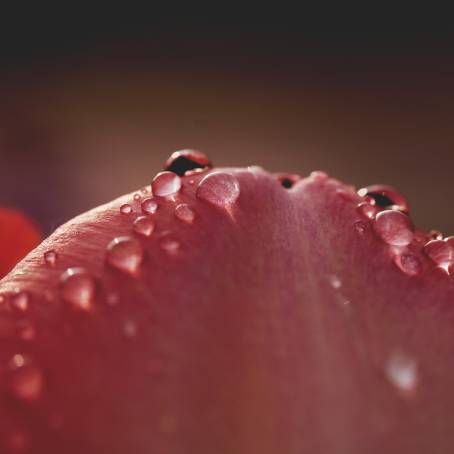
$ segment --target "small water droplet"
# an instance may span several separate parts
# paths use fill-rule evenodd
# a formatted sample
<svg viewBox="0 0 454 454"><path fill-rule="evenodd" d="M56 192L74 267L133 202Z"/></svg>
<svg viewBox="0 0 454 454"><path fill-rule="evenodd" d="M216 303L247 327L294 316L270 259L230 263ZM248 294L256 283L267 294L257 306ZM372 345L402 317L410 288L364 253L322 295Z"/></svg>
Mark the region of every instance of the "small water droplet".
<svg viewBox="0 0 454 454"><path fill-rule="evenodd" d="M394 256L394 262L399 269L403 272L409 276L414 276L419 275L422 271L422 265L420 260L417 256L407 253L402 254Z"/></svg>
<svg viewBox="0 0 454 454"><path fill-rule="evenodd" d="M367 224L365 222L358 220L359 221L355 221L353 225L357 233L362 234L364 234L367 228Z"/></svg>
<svg viewBox="0 0 454 454"><path fill-rule="evenodd" d="M127 204L123 204L122 206L121 204L120 210L121 214L127 215L132 213L133 209L132 209L131 205Z"/></svg>
<svg viewBox="0 0 454 454"><path fill-rule="evenodd" d="M357 208L357 212L366 217L370 219L374 218L378 211L378 209L373 205L369 203L365 202L362 202L358 204Z"/></svg>
<svg viewBox="0 0 454 454"><path fill-rule="evenodd" d="M160 197L167 197L171 196L175 194L180 190L181 186L181 181L180 177L176 174L168 171L164 171L157 174L153 180L151 186L153 195Z"/></svg>
<svg viewBox="0 0 454 454"><path fill-rule="evenodd" d="M137 193L135 195L134 193L133 200L137 202L141 200L141 195Z"/></svg>
<svg viewBox="0 0 454 454"><path fill-rule="evenodd" d="M341 288L342 284L342 282L340 278L336 275L330 275L329 278L330 285L335 289L337 289Z"/></svg>
<svg viewBox="0 0 454 454"><path fill-rule="evenodd" d="M391 209L391 208L402 211L408 213L409 211L409 207L408 203L404 197L395 189L389 186L385 185L372 185L367 187L359 189L357 194L362 197L366 197L374 199L376 206L382 209Z"/></svg>
<svg viewBox="0 0 454 454"><path fill-rule="evenodd" d="M195 184L195 180L194 179L190 179L188 182L189 185L194 185Z"/></svg>
<svg viewBox="0 0 454 454"><path fill-rule="evenodd" d="M138 234L145 237L150 237L154 230L154 222L149 218L145 216L142 216L137 218L134 222L133 227L133 231Z"/></svg>
<svg viewBox="0 0 454 454"><path fill-rule="evenodd" d="M11 374L10 379L10 387L11 391L16 398L29 401L38 399L41 397L44 385L44 377L42 371L27 357L17 353L11 360L9 364Z"/></svg>
<svg viewBox="0 0 454 454"><path fill-rule="evenodd" d="M388 360L385 366L385 372L386 376L390 382L399 392L408 397L414 393L418 384L418 366L416 361L411 357L401 352L394 352Z"/></svg>
<svg viewBox="0 0 454 454"><path fill-rule="evenodd" d="M373 225L376 233L385 243L395 246L406 246L412 241L414 229L413 225L409 217L400 211L386 210L378 214Z"/></svg>
<svg viewBox="0 0 454 454"><path fill-rule="evenodd" d="M142 211L147 214L153 214L157 211L158 207L158 203L153 199L152 198L148 198L144 200L141 205Z"/></svg>
<svg viewBox="0 0 454 454"><path fill-rule="evenodd" d="M434 229L429 232L429 239L437 240L441 240L443 239L443 235L441 231L437 230Z"/></svg>
<svg viewBox="0 0 454 454"><path fill-rule="evenodd" d="M57 260L58 256L56 252L54 250L50 250L44 253L44 261L47 266L51 267L55 267Z"/></svg>
<svg viewBox="0 0 454 454"><path fill-rule="evenodd" d="M205 176L200 182L197 188L196 195L198 198L209 203L222 208L227 208L235 203L240 194L240 186L238 181L234 175L225 172L219 171Z"/></svg>
<svg viewBox="0 0 454 454"><path fill-rule="evenodd" d="M203 171L213 166L206 155L196 150L185 149L174 152L170 157L165 164L165 170L173 172L181 177L189 172L196 170Z"/></svg>
<svg viewBox="0 0 454 454"><path fill-rule="evenodd" d="M171 237L163 237L160 241L160 245L161 249L165 251L168 255L175 256L178 254L181 246L179 241Z"/></svg>
<svg viewBox="0 0 454 454"><path fill-rule="evenodd" d="M123 325L123 332L124 336L128 339L132 339L133 338L137 335L138 329L137 324L132 320L126 320Z"/></svg>
<svg viewBox="0 0 454 454"><path fill-rule="evenodd" d="M140 242L133 238L125 236L127 237L120 237L116 238L108 245L106 258L109 265L119 270L132 275L136 275L138 273L144 257L144 252Z"/></svg>
<svg viewBox="0 0 454 454"><path fill-rule="evenodd" d="M194 211L189 205L185 204L179 204L175 209L175 216L180 220L187 223L191 223L194 221L195 217L195 213Z"/></svg>
<svg viewBox="0 0 454 454"><path fill-rule="evenodd" d="M24 312L28 309L30 300L30 296L29 296L28 292L22 291L18 291L13 295L11 296L10 303L12 308L19 312Z"/></svg>
<svg viewBox="0 0 454 454"><path fill-rule="evenodd" d="M28 320L20 320L17 325L17 330L19 338L24 341L29 342L33 341L35 339L36 335L36 330L32 322Z"/></svg>
<svg viewBox="0 0 454 454"><path fill-rule="evenodd" d="M70 304L75 309L85 311L91 311L96 291L96 283L94 277L87 271L83 268L69 268L61 275L61 287L60 291L61 297L65 302Z"/></svg>
<svg viewBox="0 0 454 454"><path fill-rule="evenodd" d="M148 191L147 187L144 187L140 190L142 194L147 194L148 192Z"/></svg>
<svg viewBox="0 0 454 454"><path fill-rule="evenodd" d="M453 263L454 259L454 250L451 245L447 242L440 239L436 239L430 241L424 245L424 250L427 256L438 266L444 269L449 273L449 266Z"/></svg>

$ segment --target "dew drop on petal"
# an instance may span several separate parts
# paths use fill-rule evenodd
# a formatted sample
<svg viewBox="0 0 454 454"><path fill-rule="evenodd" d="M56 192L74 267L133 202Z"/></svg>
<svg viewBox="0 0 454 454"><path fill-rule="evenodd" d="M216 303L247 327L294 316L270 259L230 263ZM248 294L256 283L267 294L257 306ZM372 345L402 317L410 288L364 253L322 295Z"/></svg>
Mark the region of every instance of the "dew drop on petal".
<svg viewBox="0 0 454 454"><path fill-rule="evenodd" d="M434 239L434 240L438 239L441 240L443 239L443 235L441 231L437 230L434 229L429 232L429 239Z"/></svg>
<svg viewBox="0 0 454 454"><path fill-rule="evenodd" d="M154 230L154 222L149 218L145 216L142 216L137 218L134 222L133 227L133 231L138 234L145 237L150 237Z"/></svg>
<svg viewBox="0 0 454 454"><path fill-rule="evenodd" d="M160 197L167 197L171 196L175 194L180 190L181 186L181 180L179 176L173 172L165 171L157 174L154 178L151 185L153 195Z"/></svg>
<svg viewBox="0 0 454 454"><path fill-rule="evenodd" d="M158 207L158 203L153 199L152 198L148 198L144 200L141 205L142 211L147 214L153 214L157 211Z"/></svg>
<svg viewBox="0 0 454 454"><path fill-rule="evenodd" d="M196 170L203 171L213 166L207 156L199 151L195 150L186 149L174 152L170 157L165 164L165 170L173 172L178 175L182 176L192 171Z"/></svg>
<svg viewBox="0 0 454 454"><path fill-rule="evenodd" d="M51 267L55 267L58 257L57 253L53 250L50 250L44 253L44 261L47 266Z"/></svg>
<svg viewBox="0 0 454 454"><path fill-rule="evenodd" d="M194 221L195 217L195 213L194 211L189 205L185 204L179 204L175 209L175 215L178 219L182 221L182 222L191 223Z"/></svg>
<svg viewBox="0 0 454 454"><path fill-rule="evenodd" d="M414 227L409 217L400 211L386 210L379 213L376 217L373 226L376 233L385 243L395 246L406 246L412 241L414 233Z"/></svg>
<svg viewBox="0 0 454 454"><path fill-rule="evenodd" d="M197 188L196 195L199 199L221 208L227 208L234 204L240 195L240 186L238 181L234 175L225 172L219 171L205 176L200 182Z"/></svg>
<svg viewBox="0 0 454 454"><path fill-rule="evenodd" d="M137 202L141 200L141 195L137 193L135 195L134 193L133 200Z"/></svg>
<svg viewBox="0 0 454 454"><path fill-rule="evenodd" d="M396 266L404 273L409 276L414 276L419 275L422 271L422 265L420 259L416 255L408 253L402 253L404 254L396 255L393 260Z"/></svg>
<svg viewBox="0 0 454 454"><path fill-rule="evenodd" d="M161 249L171 256L176 256L179 252L181 246L179 241L171 237L163 237L160 241L160 245Z"/></svg>
<svg viewBox="0 0 454 454"><path fill-rule="evenodd" d="M408 203L404 197L395 189L390 186L384 185L372 185L358 190L358 195L362 197L366 197L374 199L376 206L382 209L388 209L392 208L409 213L409 207Z"/></svg>
<svg viewBox="0 0 454 454"><path fill-rule="evenodd" d="M11 360L9 364L10 372L10 389L12 393L17 399L30 401L38 399L41 397L44 385L44 377L41 369L34 364L29 358L21 354L16 354Z"/></svg>
<svg viewBox="0 0 454 454"><path fill-rule="evenodd" d="M121 214L128 215L126 214L131 214L133 210L131 205L127 204L123 204L122 206L121 204L120 210Z"/></svg>
<svg viewBox="0 0 454 454"><path fill-rule="evenodd" d="M139 191L143 194L147 194L148 192L148 191L147 187L144 187Z"/></svg>
<svg viewBox="0 0 454 454"><path fill-rule="evenodd" d="M68 269L61 275L61 285L60 294L62 299L76 310L89 311L92 309L96 291L96 283L94 277L87 271L83 268L78 268L77 267Z"/></svg>
<svg viewBox="0 0 454 454"><path fill-rule="evenodd" d="M329 278L330 285L335 289L337 289L341 288L342 284L342 282L340 278L336 275L330 275Z"/></svg>
<svg viewBox="0 0 454 454"><path fill-rule="evenodd" d="M385 366L385 374L390 383L401 393L407 396L409 396L414 393L418 384L418 366L416 361L411 357L400 352L394 352L388 360Z"/></svg>
<svg viewBox="0 0 454 454"><path fill-rule="evenodd" d="M365 202L362 202L358 204L357 208L357 212L366 217L370 219L374 218L378 211L378 209L373 205L369 203Z"/></svg>
<svg viewBox="0 0 454 454"><path fill-rule="evenodd" d="M452 246L447 242L440 239L436 239L430 241L424 245L424 250L427 256L438 266L448 271L451 264L454 260L454 250Z"/></svg>
<svg viewBox="0 0 454 454"><path fill-rule="evenodd" d="M125 236L116 238L108 245L106 259L109 265L123 272L133 275L137 274L144 258L144 252L141 243L134 238Z"/></svg>
<svg viewBox="0 0 454 454"><path fill-rule="evenodd" d="M30 301L30 297L27 291L18 291L13 295L11 296L10 303L12 308L19 312L24 312L28 309Z"/></svg>

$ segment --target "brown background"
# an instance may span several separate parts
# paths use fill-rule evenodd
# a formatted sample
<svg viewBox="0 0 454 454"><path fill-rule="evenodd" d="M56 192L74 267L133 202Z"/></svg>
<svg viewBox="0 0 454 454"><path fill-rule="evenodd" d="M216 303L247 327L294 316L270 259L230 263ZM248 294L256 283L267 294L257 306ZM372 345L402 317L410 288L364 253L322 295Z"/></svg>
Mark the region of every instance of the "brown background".
<svg viewBox="0 0 454 454"><path fill-rule="evenodd" d="M259 164L272 171L288 171L304 175L316 168L359 186L380 182L396 185L409 198L416 222L424 228L436 228L454 234L454 216L451 205L454 158L454 121L453 59L449 36L440 25L406 27L399 22L393 27L367 23L352 31L351 24L334 25L322 20L293 25L289 23L220 23L185 20L154 24L124 20L119 13L116 22L56 22L50 17L44 22L14 23L2 31L0 75L0 204L19 207L38 220L46 233L70 217L149 182L171 151L189 146L206 152L218 166Z"/></svg>

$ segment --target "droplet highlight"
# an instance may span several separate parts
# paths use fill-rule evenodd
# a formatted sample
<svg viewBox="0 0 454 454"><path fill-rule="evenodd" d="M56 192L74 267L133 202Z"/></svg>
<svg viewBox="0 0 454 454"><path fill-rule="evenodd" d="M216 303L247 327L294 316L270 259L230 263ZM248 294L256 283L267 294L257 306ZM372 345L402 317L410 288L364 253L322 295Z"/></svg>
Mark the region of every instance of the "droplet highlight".
<svg viewBox="0 0 454 454"><path fill-rule="evenodd" d="M77 267L68 269L61 275L61 287L60 294L62 299L74 309L82 311L91 311L93 308L93 304L96 292L96 283L94 278L88 271L83 268L78 268Z"/></svg>
<svg viewBox="0 0 454 454"><path fill-rule="evenodd" d="M190 224L194 221L195 217L195 212L189 205L185 204L179 204L175 209L175 216L181 221Z"/></svg>
<svg viewBox="0 0 454 454"><path fill-rule="evenodd" d="M407 200L397 190L390 186L384 185L372 185L358 190L358 195L362 197L366 197L374 200L377 207L381 209L394 209L408 213L409 211L409 206Z"/></svg>
<svg viewBox="0 0 454 454"><path fill-rule="evenodd" d="M454 259L454 250L452 246L446 241L440 239L436 239L430 241L424 245L424 251L429 258L438 266L449 272L449 266L453 263Z"/></svg>
<svg viewBox="0 0 454 454"><path fill-rule="evenodd" d="M47 266L52 268L55 267L57 260L58 256L56 252L53 250L51 250L44 253L44 261Z"/></svg>
<svg viewBox="0 0 454 454"><path fill-rule="evenodd" d="M385 366L385 374L390 383L404 396L409 397L414 394L418 384L418 365L414 358L400 352L394 352L388 360Z"/></svg>
<svg viewBox="0 0 454 454"><path fill-rule="evenodd" d="M144 251L139 241L131 237L116 237L108 246L106 259L108 264L112 267L128 274L135 275L138 273L144 257Z"/></svg>
<svg viewBox="0 0 454 454"><path fill-rule="evenodd" d="M218 172L214 172L204 177L199 184L196 191L196 195L199 199L221 208L228 208L236 202L240 194L240 186L236 177L229 173L220 171Z"/></svg>
<svg viewBox="0 0 454 454"><path fill-rule="evenodd" d="M365 202L362 202L358 204L357 208L357 212L363 216L370 219L373 219L378 212L379 210L373 205L369 203Z"/></svg>
<svg viewBox="0 0 454 454"><path fill-rule="evenodd" d="M12 308L18 312L23 312L27 311L28 307L29 307L30 299L29 293L25 291L18 291L10 297L10 304Z"/></svg>
<svg viewBox="0 0 454 454"><path fill-rule="evenodd" d="M145 216L142 216L137 218L134 222L133 227L133 231L137 234L144 237L147 237L151 236L154 230L155 226L153 221L149 218Z"/></svg>
<svg viewBox="0 0 454 454"><path fill-rule="evenodd" d="M158 208L158 204L155 200L151 198L147 198L142 202L141 207L143 212L147 214L155 214Z"/></svg>
<svg viewBox="0 0 454 454"><path fill-rule="evenodd" d="M412 241L414 232L414 227L409 217L400 211L387 210L381 212L377 215L373 224L374 230L379 237L387 244L395 246L406 246Z"/></svg>
<svg viewBox="0 0 454 454"><path fill-rule="evenodd" d="M131 205L127 204L123 204L122 206L121 204L120 210L121 214L126 215L131 214L133 211L133 209Z"/></svg>
<svg viewBox="0 0 454 454"><path fill-rule="evenodd" d="M157 174L153 180L151 186L153 195L160 197L167 197L175 195L181 188L181 181L180 177L176 174L168 171L164 171Z"/></svg>

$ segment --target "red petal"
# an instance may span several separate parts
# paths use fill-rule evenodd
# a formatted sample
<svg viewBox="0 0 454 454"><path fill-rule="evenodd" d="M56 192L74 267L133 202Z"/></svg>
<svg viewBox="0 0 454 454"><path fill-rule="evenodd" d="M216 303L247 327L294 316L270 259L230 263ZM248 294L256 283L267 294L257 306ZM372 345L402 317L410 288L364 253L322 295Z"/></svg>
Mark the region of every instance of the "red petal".
<svg viewBox="0 0 454 454"><path fill-rule="evenodd" d="M30 219L18 211L6 208L0 208L0 278L5 275L29 252L42 241L42 236L37 227Z"/></svg>
<svg viewBox="0 0 454 454"><path fill-rule="evenodd" d="M383 242L372 227L374 220L357 212L357 204L363 200L350 188L332 179L314 176L297 181L291 189L284 189L278 180L257 168L221 170L235 176L241 193L231 177L211 177L209 191L199 191L205 198L195 197L197 185L208 173L183 177L183 189L175 196L159 199L157 212L149 215L155 227L149 236L133 233L133 221L142 214L140 201L131 194L90 212L61 227L1 282L0 289L7 297L0 314L0 422L0 438L4 445L29 445L34 453L85 453L258 454L451 452L454 448L452 425L454 368L454 280L423 253L420 233L409 246L396 246ZM120 250L115 262L106 263L106 249L115 237L133 237L143 245L145 256L137 254L136 242L130 243L134 256L123 264ZM69 268L84 269L79 282L73 281L69 297L82 300L89 310L77 310L60 297L69 293L59 277ZM189 224L175 216L174 208L185 202L196 214ZM55 263L45 265L43 255L53 249L59 254ZM228 183L228 194L216 189L215 178ZM120 214L120 206L129 203L134 213ZM15 380L23 366L28 373ZM124 272L133 263L134 273ZM227 195L228 204L219 203Z"/></svg>

